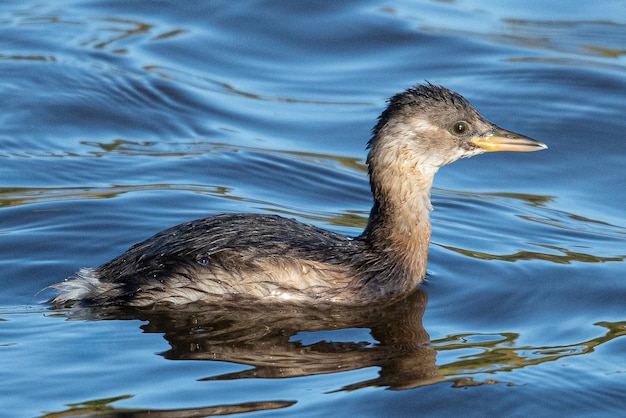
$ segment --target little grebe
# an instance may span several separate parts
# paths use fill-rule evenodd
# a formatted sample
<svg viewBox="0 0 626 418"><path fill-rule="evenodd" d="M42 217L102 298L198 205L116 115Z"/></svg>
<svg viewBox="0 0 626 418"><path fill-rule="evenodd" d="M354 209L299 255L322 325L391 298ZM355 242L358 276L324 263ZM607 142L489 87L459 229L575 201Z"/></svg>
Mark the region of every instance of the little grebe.
<svg viewBox="0 0 626 418"><path fill-rule="evenodd" d="M50 301L56 306L95 306L116 305L141 307L156 304L178 305L198 301L221 303L244 301L287 301L300 304L319 303L354 305L394 300L413 291L425 276L431 229L429 218L431 188L434 176L440 167L462 158L493 151L534 151L544 149L546 145L527 137L500 128L485 119L459 94L429 83L409 89L392 97L373 130L367 161L374 202L366 228L360 236L351 238L278 216L253 214L224 214L193 221L167 229L132 247L123 254L99 267L81 269L72 278L52 286L62 290Z"/></svg>

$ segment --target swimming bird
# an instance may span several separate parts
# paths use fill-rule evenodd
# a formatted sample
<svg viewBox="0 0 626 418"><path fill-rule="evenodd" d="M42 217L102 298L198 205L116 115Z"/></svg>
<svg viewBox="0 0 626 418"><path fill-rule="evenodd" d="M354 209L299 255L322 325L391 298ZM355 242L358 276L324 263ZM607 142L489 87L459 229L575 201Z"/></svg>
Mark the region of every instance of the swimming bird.
<svg viewBox="0 0 626 418"><path fill-rule="evenodd" d="M52 286L60 291L51 301L54 306L132 306L136 307L181 305L201 301L210 303L285 302L300 304L327 304L358 305L389 302L412 293L425 277L431 230L429 215L431 210L430 193L434 177L439 168L457 160L486 152L503 151L529 152L547 148L545 144L499 127L482 117L464 97L446 88L428 83L410 88L390 98L375 126L368 144L367 166L374 201L367 224L361 235L352 238L280 216L259 214L223 214L192 221L167 229L133 246L121 255L97 268L84 268L65 281Z"/></svg>

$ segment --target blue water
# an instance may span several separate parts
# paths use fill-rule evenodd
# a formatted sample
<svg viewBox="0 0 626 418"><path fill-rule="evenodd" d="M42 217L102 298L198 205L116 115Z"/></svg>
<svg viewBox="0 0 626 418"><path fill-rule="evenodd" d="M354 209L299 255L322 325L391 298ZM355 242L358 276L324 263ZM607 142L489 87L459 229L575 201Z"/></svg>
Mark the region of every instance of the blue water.
<svg viewBox="0 0 626 418"><path fill-rule="evenodd" d="M19 1L2 1L0 13L0 416L71 416L108 413L196 416L233 413L248 416L547 416L614 416L624 414L626 383L626 192L626 119L626 6L621 1L569 2L400 1L392 5L373 2L231 2ZM457 162L437 173L433 195L433 234L426 282L414 297L390 309L257 311L251 308L129 318L79 315L50 309L44 302L54 293L43 289L85 266L97 266L158 231L181 222L223 212L278 213L342 233L357 235L366 221L371 201L364 163L370 130L389 96L425 79L460 92L494 123L548 143L550 149L530 154L496 153Z"/></svg>

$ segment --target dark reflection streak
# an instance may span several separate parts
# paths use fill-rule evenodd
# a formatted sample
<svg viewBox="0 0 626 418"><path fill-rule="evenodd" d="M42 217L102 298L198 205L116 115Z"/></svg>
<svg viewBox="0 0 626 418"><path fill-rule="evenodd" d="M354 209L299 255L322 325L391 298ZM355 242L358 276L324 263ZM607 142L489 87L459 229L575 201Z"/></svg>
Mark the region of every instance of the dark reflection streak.
<svg viewBox="0 0 626 418"><path fill-rule="evenodd" d="M46 188L42 187L30 188L18 187L0 188L0 207L17 206L55 199L110 198L126 193L154 190L165 190L188 191L199 193L206 193L239 200L269 204L269 203L229 195L232 189L221 186L182 184L145 184L141 185L114 185L107 187L72 187ZM100 147L105 152L97 153L97 157L114 152L124 153L124 155L147 155L161 157L169 157L173 155L187 156L192 155L202 155L214 152L232 152L247 151L273 155L280 155L294 156L303 161L317 161L322 160L333 161L343 166L361 171L367 171L361 159L316 153L261 149L250 147L236 146L220 143L199 143L200 148L196 151L187 151L183 153L163 152L155 151L151 153L146 151L138 152L136 148L151 147L154 142L144 142L140 143L121 140L116 140L110 143L87 142L83 144ZM71 158L82 157L79 155L70 155Z"/></svg>
<svg viewBox="0 0 626 418"><path fill-rule="evenodd" d="M480 198L489 197L503 198L510 199L521 200L533 206L539 207L543 207L557 199L553 196L532 194L519 193L501 192L491 192L478 194L469 192L471 193L466 193L467 195L476 196Z"/></svg>
<svg viewBox="0 0 626 418"><path fill-rule="evenodd" d="M147 35L154 31L155 25L135 20L111 17L109 18L96 19L105 22L121 25L116 27L101 28L99 31L117 34L99 42L97 35L87 41L81 43L82 46L87 46L94 43L93 48L98 49L104 49L116 43L138 36ZM157 41L167 39L189 32L187 29L175 29L153 36L150 40ZM112 51L113 53L127 52L126 48L119 48ZM55 22L50 19L50 23L68 23L60 21ZM130 26L130 28L123 28L122 26Z"/></svg>
<svg viewBox="0 0 626 418"><path fill-rule="evenodd" d="M504 18L503 22L513 25L533 27L547 27L551 28L558 27L575 28L575 27L591 25L598 26L604 26L621 27L625 24L616 21L608 20L567 20L545 19L540 20L536 19L508 18Z"/></svg>
<svg viewBox="0 0 626 418"><path fill-rule="evenodd" d="M0 54L0 60L4 60L27 61L32 61L53 62L57 62L56 57L52 56L29 55L10 55Z"/></svg>
<svg viewBox="0 0 626 418"><path fill-rule="evenodd" d="M606 236L616 236L622 238L626 233L626 229L620 226L603 221L586 217L560 210L553 209L549 209L549 213L554 216L547 216L545 211L542 212L543 216L518 215L520 219L531 222L541 224L560 229L579 232L583 229L570 227L560 219L559 215L575 221L576 224L581 223L588 223L593 224L590 228L597 226L610 227L612 231L603 230L599 235ZM541 208L548 208L549 204L554 202L558 199L553 196L521 193L495 192L478 193L474 192L446 190L434 188L432 193L438 196L448 196L474 199L480 201L510 199L521 201L531 206ZM595 231L584 231L587 233L592 233Z"/></svg>
<svg viewBox="0 0 626 418"><path fill-rule="evenodd" d="M446 37L455 34L459 37L484 38L495 44L506 44L519 46L529 49L554 52L563 52L583 56L600 57L600 60L541 56L537 57L529 57L507 58L508 62L526 62L594 68L623 71L624 65L609 63L603 58L620 58L626 54L626 50L621 47L619 35L624 32L624 23L607 20L535 20L512 18L506 18L501 20L505 27L500 30L483 33L445 27L427 26L421 26L420 30L433 33L445 33ZM596 44L590 42L603 43L608 42L613 39L618 48ZM559 41L563 39L573 40L580 39L580 41L568 44ZM603 34L599 36L593 36L597 33Z"/></svg>
<svg viewBox="0 0 626 418"><path fill-rule="evenodd" d="M437 195L444 195L446 196L468 198L482 201L502 199L510 199L522 201L531 206L538 207L545 207L550 203L556 200L556 197L548 195L542 195L522 193L498 192L479 192L462 191L448 190L433 188L433 190L437 191Z"/></svg>
<svg viewBox="0 0 626 418"><path fill-rule="evenodd" d="M626 230L618 226L604 221L596 220L581 216L565 212L555 211L555 212L564 214L564 215L578 223L591 223L603 226L614 228L614 231L622 235L626 235ZM564 226L560 220L553 218L545 217L541 218L529 216L520 216L520 218L525 220L559 228L572 230L572 228Z"/></svg>
<svg viewBox="0 0 626 418"><path fill-rule="evenodd" d="M116 23L133 26L133 28L129 29L112 28L102 29L105 31L117 33L122 33L118 36L115 36L105 41L99 42L94 45L94 48L99 49L103 49L113 43L118 42L131 37L139 35L147 35L153 29L153 25L138 21L116 18L105 18L101 21Z"/></svg>
<svg viewBox="0 0 626 418"><path fill-rule="evenodd" d="M272 101L288 103L318 104L327 105L348 105L352 106L357 105L373 105L373 103L353 102L322 101L307 100L276 96L265 96L247 92L236 88L230 84L216 81L213 82L222 86L225 90L234 95L242 96L248 98L265 101Z"/></svg>
<svg viewBox="0 0 626 418"><path fill-rule="evenodd" d="M108 187L75 187L53 188L0 188L0 207L22 206L28 204L38 203L42 201L57 200L80 199L94 199L113 198L127 193L160 190L165 190L188 191L199 193L218 195L223 196L230 192L230 188L219 186L214 187L202 185L176 184L155 184L145 185L134 186L116 185Z"/></svg>
<svg viewBox="0 0 626 418"><path fill-rule="evenodd" d="M599 225L606 226L620 228L615 225L602 221L589 218L578 215L572 214L567 214L567 216L574 220L574 221L599 224ZM626 230L624 230L623 233L626 234Z"/></svg>
<svg viewBox="0 0 626 418"><path fill-rule="evenodd" d="M609 70L615 70L623 72L625 67L624 65L602 62L593 61L588 59L579 59L555 57L517 57L513 58L507 58L507 62L517 63L515 62L545 64L565 66L573 66L579 68L599 68Z"/></svg>
<svg viewBox="0 0 626 418"><path fill-rule="evenodd" d="M87 46L94 43L93 47L97 49L104 49L113 44L134 37L142 35L147 35L155 29L155 25L136 20L120 18L110 17L95 20L121 25L117 27L102 28L96 31L118 34L113 36L108 39L98 42L98 36L96 35L88 40L81 43L82 46ZM19 20L19 24L24 25L47 25L51 24L56 25L86 25L90 24L90 20L80 21L74 21L66 20L62 17L50 16L39 16L35 17L26 17ZM6 55L0 54L0 59L26 60L41 61L56 61L55 57L18 55ZM190 32L186 29L173 29L151 37L151 40L158 41L175 37ZM115 53L124 53L129 52L124 48L119 48L111 51ZM121 28L124 25L131 28Z"/></svg>
<svg viewBox="0 0 626 418"><path fill-rule="evenodd" d="M295 404L295 401L284 401L252 402L230 405L222 405L199 408L192 408L165 410L151 409L137 409L117 408L109 404L132 397L130 396L120 396L115 398L109 398L85 402L80 404L70 404L70 409L63 411L50 413L40 416L44 418L77 417L84 417L87 413L89 417L132 418L190 418L212 416L219 416L251 412L273 410L288 407Z"/></svg>
<svg viewBox="0 0 626 418"><path fill-rule="evenodd" d="M338 226L364 228L369 212L365 210L361 212L351 211L346 211L331 217L315 215L298 212L276 203L234 195L232 189L227 187L185 184L143 184L145 185L128 186L116 185L104 188L100 187L91 188L87 187L53 188L0 188L0 208L20 206L55 200L72 200L116 198L124 194L159 190L164 191L190 192L205 195L209 195L231 200L252 203L259 205L259 209L266 210L273 213L323 222Z"/></svg>
<svg viewBox="0 0 626 418"><path fill-rule="evenodd" d="M154 40L160 40L174 37L183 34L188 33L189 31L185 29L175 29L177 30L173 30L163 33L152 38Z"/></svg>
<svg viewBox="0 0 626 418"><path fill-rule="evenodd" d="M40 154L34 153L14 154L6 155L0 154L0 158L7 156L21 158L37 157L56 158L83 158L88 155L97 158L116 153L125 156L174 157L184 157L208 154L218 152L225 152L234 153L242 151L256 152L261 154L294 156L303 161L317 161L321 160L334 161L343 166L363 172L367 172L367 168L362 158L351 157L311 152L267 149L217 142L181 142L177 144L185 151L173 151L151 150L159 143L154 141L134 141L118 138L109 142L81 141L82 145L100 149L100 151L91 152L86 155L77 153L48 153Z"/></svg>
<svg viewBox="0 0 626 418"><path fill-rule="evenodd" d="M324 160L335 161L343 166L364 172L367 172L367 167L362 158L358 158L311 152L284 150L276 150L217 142L182 142L178 144L186 150L183 152L168 152L156 150L152 151L150 149L155 146L158 142L150 141L140 142L121 139L116 139L110 142L101 142L85 141L81 144L102 149L104 152L91 154L97 157L116 152L129 156L144 156L162 157L183 156L204 155L217 152L227 152L234 153L242 151L254 152L260 154L293 156L298 157L302 160Z"/></svg>
<svg viewBox="0 0 626 418"><path fill-rule="evenodd" d="M614 58L619 58L622 56L626 55L626 49L614 49L610 48L588 45L585 47L592 52L604 56Z"/></svg>
<svg viewBox="0 0 626 418"><path fill-rule="evenodd" d="M213 91L247 98L262 101L274 102L325 105L374 106L374 103L364 102L353 102L310 100L293 98L287 97L262 95L237 88L231 84L218 80L182 71L175 68L154 65L144 66L144 70L156 73L161 77L170 80L176 80L185 84L205 90L207 90L207 84L219 87Z"/></svg>
<svg viewBox="0 0 626 418"><path fill-rule="evenodd" d="M549 261L559 264L569 264L573 262L597 263L610 262L620 262L625 260L626 256L602 257L580 252L571 251L565 248L558 247L545 244L534 244L542 247L561 252L565 255L545 254L547 253L528 251L519 251L513 254L497 255L449 246L438 244L441 247L465 256L472 258L484 260L494 260L512 262L527 260L540 260Z"/></svg>
<svg viewBox="0 0 626 418"><path fill-rule="evenodd" d="M84 22L67 20L63 18L54 16L39 16L35 17L26 17L19 21L19 25L29 25L50 24L76 25L84 25ZM18 16L17 12L15 15Z"/></svg>

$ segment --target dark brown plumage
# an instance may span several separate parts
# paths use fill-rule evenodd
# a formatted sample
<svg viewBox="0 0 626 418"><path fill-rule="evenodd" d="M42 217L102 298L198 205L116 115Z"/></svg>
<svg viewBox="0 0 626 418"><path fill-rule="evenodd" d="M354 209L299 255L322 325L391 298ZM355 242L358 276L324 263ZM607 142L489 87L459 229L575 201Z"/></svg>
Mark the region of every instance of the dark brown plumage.
<svg viewBox="0 0 626 418"><path fill-rule="evenodd" d="M484 119L463 97L445 88L427 84L420 85L392 97L373 130L367 161L374 203L367 226L361 236L351 238L278 216L247 214L225 214L189 222L164 230L96 269L82 269L71 279L55 285L61 291L51 302L58 306L82 305L93 306L117 305L132 306L148 306L156 304L181 304L198 301L232 303L247 301L281 301L304 304L325 303L350 305L394 300L413 291L425 275L430 232L430 191L435 173L442 165L487 151L533 151L547 148L542 143L500 128Z"/></svg>

